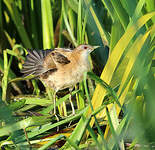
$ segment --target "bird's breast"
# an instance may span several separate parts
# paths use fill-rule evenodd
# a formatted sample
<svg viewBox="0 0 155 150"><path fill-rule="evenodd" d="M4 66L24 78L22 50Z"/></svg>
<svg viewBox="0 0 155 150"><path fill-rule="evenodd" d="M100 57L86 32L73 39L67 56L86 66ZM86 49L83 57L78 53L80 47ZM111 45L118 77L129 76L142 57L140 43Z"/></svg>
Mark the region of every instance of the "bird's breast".
<svg viewBox="0 0 155 150"><path fill-rule="evenodd" d="M74 60L72 62L57 69L58 70L50 74L49 75L46 79L41 79L46 85L57 91L60 90L71 87L73 87L84 78L83 77L84 72L87 72L90 68L90 66L89 61L85 60L87 61L81 61L83 62Z"/></svg>

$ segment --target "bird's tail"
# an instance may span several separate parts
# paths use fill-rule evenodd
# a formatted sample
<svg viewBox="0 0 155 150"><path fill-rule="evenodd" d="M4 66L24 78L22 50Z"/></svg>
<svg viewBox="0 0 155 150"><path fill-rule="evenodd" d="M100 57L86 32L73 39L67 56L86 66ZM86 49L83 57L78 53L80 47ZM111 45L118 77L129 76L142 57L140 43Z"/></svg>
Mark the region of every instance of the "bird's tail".
<svg viewBox="0 0 155 150"><path fill-rule="evenodd" d="M40 51L32 50L27 50L28 52L28 56L27 54L26 59L23 65L23 67L21 71L21 73L24 73L24 77L31 75L39 76L41 74L45 72L45 70L43 66L44 60L44 59L48 54L48 53L52 51L51 49L47 50L38 50Z"/></svg>

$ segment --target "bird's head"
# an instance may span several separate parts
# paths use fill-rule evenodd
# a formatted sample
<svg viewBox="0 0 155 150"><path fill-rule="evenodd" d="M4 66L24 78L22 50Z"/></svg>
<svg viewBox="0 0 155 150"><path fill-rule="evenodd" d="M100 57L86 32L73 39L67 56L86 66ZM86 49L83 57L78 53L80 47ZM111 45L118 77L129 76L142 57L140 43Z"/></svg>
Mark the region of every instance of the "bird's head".
<svg viewBox="0 0 155 150"><path fill-rule="evenodd" d="M85 45L79 45L76 49L76 50L86 52L86 53L90 53L95 49L96 49L101 46L97 46Z"/></svg>

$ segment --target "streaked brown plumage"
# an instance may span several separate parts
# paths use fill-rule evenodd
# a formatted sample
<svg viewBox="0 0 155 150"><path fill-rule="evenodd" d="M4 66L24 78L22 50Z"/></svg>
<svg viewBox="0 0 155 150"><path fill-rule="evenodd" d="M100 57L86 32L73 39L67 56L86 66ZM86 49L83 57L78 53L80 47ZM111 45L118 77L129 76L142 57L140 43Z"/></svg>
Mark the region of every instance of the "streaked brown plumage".
<svg viewBox="0 0 155 150"><path fill-rule="evenodd" d="M79 46L73 50L60 48L56 48L53 50L48 50L32 51L28 50L28 55L26 56L26 60L24 64L23 63L23 68L21 72L24 73L25 76L32 75L38 76L41 81L45 83L48 87L52 88L55 92L55 93L60 90L67 88L72 88L79 82L83 79L83 73L88 71L90 69L90 65L88 59L88 54L98 47L94 47L89 45L81 45Z"/></svg>

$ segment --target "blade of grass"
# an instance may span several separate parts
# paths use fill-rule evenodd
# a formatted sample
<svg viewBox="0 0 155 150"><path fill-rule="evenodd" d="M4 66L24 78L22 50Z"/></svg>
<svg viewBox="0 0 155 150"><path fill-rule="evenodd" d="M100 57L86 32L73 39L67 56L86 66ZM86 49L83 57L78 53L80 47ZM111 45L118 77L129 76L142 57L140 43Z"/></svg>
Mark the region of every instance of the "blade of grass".
<svg viewBox="0 0 155 150"><path fill-rule="evenodd" d="M143 7L145 3L145 0L140 0L137 5L134 13L130 21L130 23L129 23L127 28L129 28L134 22L135 21L143 14L141 12Z"/></svg>
<svg viewBox="0 0 155 150"><path fill-rule="evenodd" d="M102 0L102 2L107 9L113 21L115 20L114 13L115 15L114 9L111 3L111 1L107 0Z"/></svg>
<svg viewBox="0 0 155 150"><path fill-rule="evenodd" d="M117 18L116 16L112 26L111 32L110 47L110 51L111 53L113 49L117 43L120 39L124 32L124 30L120 22ZM119 34L118 32L119 30Z"/></svg>
<svg viewBox="0 0 155 150"><path fill-rule="evenodd" d="M68 5L75 11L73 12L76 12L77 14L78 10L78 1L76 0L66 0Z"/></svg>
<svg viewBox="0 0 155 150"><path fill-rule="evenodd" d="M129 61L128 65L127 66L124 74L122 80L119 90L117 94L121 96L120 97L119 100L121 104L123 104L126 96L127 96L127 93L129 89L132 79L131 75L129 75L130 72L132 67L135 63L137 56L138 58L138 54L139 54L141 49L149 35L150 31L150 30L143 36L140 35L137 39L133 44L133 45L130 50L131 50L129 57L132 58ZM116 110L117 108L117 114L118 116L121 110L120 109L120 108L117 107ZM126 85L128 85L123 87L125 88L122 88L122 83L125 82L126 82ZM106 128L105 137L107 136L107 133L109 129L108 127ZM122 91L121 95L120 92L120 91ZM125 83L123 84L124 85ZM113 110L112 111L113 113Z"/></svg>
<svg viewBox="0 0 155 150"><path fill-rule="evenodd" d="M9 135L11 132L16 131L21 129L26 128L30 126L34 125L38 126L46 123L51 121L50 117L49 119L50 116L49 115L47 116L40 116L30 117L26 119L19 121L13 124L7 125L4 127L0 129L0 137L4 136L5 135ZM25 135L24 136L25 138Z"/></svg>
<svg viewBox="0 0 155 150"><path fill-rule="evenodd" d="M126 131L129 125L128 119L129 119L128 115L126 115L121 121L116 130L115 129L117 136L118 134L118 137L120 141L123 140L124 137L126 132L125 133L125 129ZM109 138L109 140L108 144L110 149L114 149L114 145L116 144L116 141L114 136L109 136L112 138Z"/></svg>
<svg viewBox="0 0 155 150"><path fill-rule="evenodd" d="M74 37L72 32L67 18L66 11L65 7L64 0L62 0L62 11L65 24L71 38L76 48L78 44L77 43L75 39L75 37Z"/></svg>
<svg viewBox="0 0 155 150"><path fill-rule="evenodd" d="M129 62L127 66L123 76L122 79L119 89L118 93L116 93L120 96L122 91L124 91L125 84L127 84L127 81L131 80L127 78L130 77L130 73L132 69L135 64L135 60L136 61L138 56L141 51L143 46L149 35L151 31L150 29L148 32L146 32L144 36L142 36L140 35L133 44L131 48L129 49L128 53L129 53L128 55L130 58ZM121 105L122 104L124 103L120 101ZM155 25L154 28L155 30ZM153 31L153 28L152 29Z"/></svg>
<svg viewBox="0 0 155 150"><path fill-rule="evenodd" d="M16 57L20 57L19 58L24 60L24 57L16 53L15 51L7 49L8 50L6 50L8 54Z"/></svg>
<svg viewBox="0 0 155 150"><path fill-rule="evenodd" d="M74 37L75 37L75 33L74 33L76 29L76 17L72 9L70 8L69 7L68 14L68 18L71 30Z"/></svg>
<svg viewBox="0 0 155 150"><path fill-rule="evenodd" d="M131 84L132 79L131 79L126 87L124 90L120 98L119 98L120 101L123 101L126 98L128 90L128 92ZM107 139L107 137L109 133L109 126L106 126L105 133L104 133L104 136ZM118 124L117 123L116 124L114 123L115 126L115 129L118 127ZM115 118L113 117L115 120L112 121L117 122L117 121L115 121L116 120L115 118L117 118L115 117ZM113 113L113 109L111 110L112 112L111 113ZM116 108L118 110L118 107ZM118 113L117 113L117 116L118 116ZM114 113L116 113L114 112ZM116 116L116 114L115 115ZM120 110L120 109L119 109ZM117 111L118 112L118 111Z"/></svg>
<svg viewBox="0 0 155 150"><path fill-rule="evenodd" d="M86 80L87 82L86 78L87 80L87 72L85 72L84 75L84 84L87 100L88 98L89 105L93 113L94 110L91 102L91 101L88 91L87 84ZM103 145L104 143L104 148L107 149L108 149L108 148L104 139L104 136L98 122L96 117L94 114L95 124L102 139Z"/></svg>
<svg viewBox="0 0 155 150"><path fill-rule="evenodd" d="M81 43L82 37L81 38L82 35L82 8L81 10L82 4L82 2L83 1L79 0L78 7L78 14L77 27L77 41L78 45L83 43Z"/></svg>
<svg viewBox="0 0 155 150"><path fill-rule="evenodd" d="M25 48L32 48L32 46L26 31L23 25L19 12L14 2L12 1L14 0L4 0L4 2L8 9L10 14L13 21L16 26L18 32L22 42L23 42Z"/></svg>
<svg viewBox="0 0 155 150"><path fill-rule="evenodd" d="M155 1L153 0L146 0L146 6L147 12L151 12L155 10ZM152 20L153 23L155 23L155 17L153 17Z"/></svg>
<svg viewBox="0 0 155 150"><path fill-rule="evenodd" d="M97 109L92 112L92 114L90 114L90 116L86 118L85 116L82 116L78 124L74 130L72 134L69 138L70 139L74 142L74 143L79 144L85 131L85 128L86 130L88 124L93 116L97 114L101 111L106 108L106 104L107 106L110 102L109 103L105 103L105 105L101 105L103 106L97 108ZM60 149L67 149L69 147L69 143L65 143L65 145ZM88 108L89 107L87 107L84 112L83 114L85 114L87 112Z"/></svg>
<svg viewBox="0 0 155 150"><path fill-rule="evenodd" d="M81 150L78 146L69 139L64 135L60 135L55 138L50 140L51 141L41 147L40 146L39 150L43 150L46 149L57 141L61 139L65 139L70 145L71 146L75 149L77 150Z"/></svg>
<svg viewBox="0 0 155 150"><path fill-rule="evenodd" d="M92 117L93 117L103 109L105 108L105 105L103 105L103 106L99 108L92 112L93 113L89 116L85 117L86 116L85 113L87 112L88 108L88 106L84 114L80 120L74 131L70 137L69 139L72 139L73 141L74 142L78 144L79 144L81 140L86 128ZM108 149L108 148L105 141L104 142L104 138L101 130L98 124L97 125L97 121L95 122L97 127L97 128L99 132L102 137L102 143L103 143L105 148ZM68 144L67 142L62 148L63 149L67 148L65 149L67 149L69 145ZM88 89L86 89L86 93L88 94L85 94L89 97L87 97L89 101L90 101L89 94L88 93ZM85 81L86 79L86 74L88 73L85 73ZM85 87L86 85L86 80L85 82ZM91 102L90 102L90 106L91 106Z"/></svg>
<svg viewBox="0 0 155 150"><path fill-rule="evenodd" d="M102 39L103 44L105 45L109 45L110 37L108 34L104 29L101 24L96 14L94 9L93 8L89 3L91 1L87 0L85 2L86 6L89 6L89 9L97 26L101 37Z"/></svg>
<svg viewBox="0 0 155 150"><path fill-rule="evenodd" d="M84 97L85 99L84 92L84 86L82 81L79 85L79 91L80 89L79 95L78 99L79 97L78 101L79 99L78 103L79 101L79 109L83 109L85 106L85 101Z"/></svg>
<svg viewBox="0 0 155 150"><path fill-rule="evenodd" d="M52 10L51 5L51 1L49 0L43 1L45 0L41 0L41 4L42 20L42 24L43 44L44 49L49 48L54 48L54 36L53 25Z"/></svg>
<svg viewBox="0 0 155 150"><path fill-rule="evenodd" d="M0 32L4 31L3 30L3 24L2 11L3 13L2 8L2 0L0 0Z"/></svg>
<svg viewBox="0 0 155 150"><path fill-rule="evenodd" d="M51 140L46 144L45 144L41 147L37 150L45 150L50 146L56 142L56 141L61 139L66 137L62 135L60 135L55 138Z"/></svg>
<svg viewBox="0 0 155 150"><path fill-rule="evenodd" d="M4 30L4 33L6 37L7 38L9 43L12 49L14 47L15 43L16 42L14 38L11 38L9 34L7 34L9 33Z"/></svg>
<svg viewBox="0 0 155 150"><path fill-rule="evenodd" d="M33 108L37 105L26 105L20 109L16 111L18 113L30 110L32 110L32 108Z"/></svg>
<svg viewBox="0 0 155 150"><path fill-rule="evenodd" d="M84 12L82 14L83 9L81 7L83 6L83 2L79 1L78 10L78 25L77 34L77 38L79 42L79 44L81 44L86 43L84 39L85 34L85 30L87 21L88 10L85 11L85 15L83 25L82 24L82 15ZM79 84L81 92L79 95L79 104L82 106L80 106L81 108L84 107L84 91L83 82ZM92 61L90 57L90 59L91 65L92 67Z"/></svg>
<svg viewBox="0 0 155 150"><path fill-rule="evenodd" d="M28 98L25 97L25 104L30 104L31 106L31 104L35 105L46 106L51 104L52 102L52 101L45 98L38 98L40 97L36 98L32 97Z"/></svg>
<svg viewBox="0 0 155 150"><path fill-rule="evenodd" d="M115 138L117 149L121 149L119 146L119 140L114 128L113 125L109 112L107 107L106 109L106 113L108 120L108 124L109 122L110 129L114 138Z"/></svg>
<svg viewBox="0 0 155 150"><path fill-rule="evenodd" d="M82 31L81 43L85 43L85 41L84 37L85 39L86 29L87 17L88 13L86 12L84 19L83 25L82 28L83 26ZM87 44L87 41L86 42Z"/></svg>
<svg viewBox="0 0 155 150"><path fill-rule="evenodd" d="M128 57L124 58L126 59L123 59L121 63L118 67L116 71L113 76L114 76L113 81L112 79L112 83L109 84L113 87L114 87L119 84L120 81L122 77L126 66L128 62ZM140 17L141 13L141 9L142 9L145 2L145 0L140 0L137 5L136 9L132 18L130 21L129 25L128 23L128 28ZM138 32L137 36L134 37L134 39L132 39L132 42L134 42L140 33L144 34L146 30L145 29L143 26ZM116 36L120 35L118 33L116 35L115 31L116 30L116 32L118 31L117 26L115 30L115 27L114 28L114 32L113 29L113 25L112 27L112 31L111 38L113 39L112 35L113 36L114 34L114 39L115 40L115 35ZM113 41L111 41L112 43L109 45L113 46L113 42ZM114 41L114 43L116 42ZM126 51L128 51L127 49Z"/></svg>
<svg viewBox="0 0 155 150"><path fill-rule="evenodd" d="M32 34L31 32L31 37L33 41L34 46L36 49L39 48L38 34L37 29L36 22L37 24L36 19L36 15L34 5L34 0L31 0L30 5L31 5L30 8L30 12L31 26L31 30Z"/></svg>
<svg viewBox="0 0 155 150"><path fill-rule="evenodd" d="M77 28L77 41L78 45L81 44L85 43L84 38L85 29L86 23L86 15L84 19L85 23L84 21L84 26L82 26L82 7L83 1L80 0L78 4L78 13ZM79 103L80 109L84 107L85 102L84 101L84 90L83 83L82 81L79 85L79 88L81 92L80 91L77 103Z"/></svg>
<svg viewBox="0 0 155 150"><path fill-rule="evenodd" d="M39 86L38 85L36 81L37 80L32 80L33 90L34 88L33 92L34 96L35 94L39 96L40 92Z"/></svg>
<svg viewBox="0 0 155 150"><path fill-rule="evenodd" d="M28 137L29 139L39 135L47 131L56 127L64 124L79 118L86 110L88 108L85 108L85 109L81 111L74 116L69 117L64 120L57 122L53 124L49 123L51 124L47 124L43 125L41 129L36 128L36 130L32 132L30 132L28 133ZM22 136L18 138L17 141L17 142L21 142L25 141L25 136Z"/></svg>
<svg viewBox="0 0 155 150"><path fill-rule="evenodd" d="M57 99L56 106L57 106L61 104L67 100L68 99L69 99L70 94L68 94L66 95L58 100ZM54 105L50 105L50 106L42 110L40 113L44 114L48 114L50 112L54 109ZM79 92L79 90L74 91L72 92L72 96Z"/></svg>
<svg viewBox="0 0 155 150"><path fill-rule="evenodd" d="M102 0L103 3L108 10L109 13L113 21L111 32L110 47L110 52L111 52L118 41L124 32L123 26L121 24L118 17L117 16L116 12L111 3L109 0ZM119 30L119 34L118 32Z"/></svg>
<svg viewBox="0 0 155 150"><path fill-rule="evenodd" d="M107 90L108 94L110 94L113 98L114 100L112 101L115 101L121 109L121 104L119 103L118 98L115 91L105 82L97 76L94 74L90 72L86 73L88 74L88 76L99 84L104 88Z"/></svg>
<svg viewBox="0 0 155 150"><path fill-rule="evenodd" d="M155 15L155 12L154 12L147 14L143 16L129 28L127 30L125 33L116 45L110 56L104 69L101 75L101 79L105 79L104 80L108 85L111 82L114 71L115 71L118 64L123 54L125 49L128 45L130 41L139 29L151 18ZM101 105L106 93L106 90L101 87L101 85L97 85L97 86L94 93L92 100L92 104L94 108L94 109ZM94 120L92 120L91 125L95 124L94 123ZM88 114L90 114L91 110L89 108ZM103 114L102 115L103 117Z"/></svg>
<svg viewBox="0 0 155 150"><path fill-rule="evenodd" d="M62 33L64 26L64 22L63 17L62 8L61 10L60 22L60 26L59 37L58 47L63 47L63 38Z"/></svg>
<svg viewBox="0 0 155 150"><path fill-rule="evenodd" d="M5 122L4 126L2 123L1 126L0 130L3 128L1 127L5 127L5 124L11 124L15 123L15 119L12 115L12 111L8 108L10 107L6 107L8 106L3 102L1 98L0 99L0 116L1 122Z"/></svg>
<svg viewBox="0 0 155 150"><path fill-rule="evenodd" d="M3 51L4 61L4 75L2 79L2 100L6 103L7 103L6 99L7 101L7 94L8 80L8 76L10 67L10 63L8 63L8 59L7 52L6 50Z"/></svg>
<svg viewBox="0 0 155 150"><path fill-rule="evenodd" d="M129 22L129 17L122 5L120 1L121 0L111 0L111 2L113 6L113 7L115 10L122 25L125 31L125 29L126 29Z"/></svg>
<svg viewBox="0 0 155 150"><path fill-rule="evenodd" d="M102 150L102 146L101 145L97 139L96 134L95 136L94 130L90 127L89 123L87 127L89 134L90 132L90 135L93 139L99 150Z"/></svg>
<svg viewBox="0 0 155 150"><path fill-rule="evenodd" d="M124 1L120 1L123 7L126 11L129 17L132 17L136 6L137 6L137 1L133 1L128 0Z"/></svg>
<svg viewBox="0 0 155 150"><path fill-rule="evenodd" d="M19 100L21 101L14 102L8 105L8 108L13 111L17 110L25 106L25 100Z"/></svg>
<svg viewBox="0 0 155 150"><path fill-rule="evenodd" d="M111 109L110 111L110 115L113 126L116 133L118 137L119 143L118 143L120 148L123 150L125 150L124 142L122 138L120 138L118 133L117 130L118 126L119 128L119 124L118 115L116 109L117 105L114 104ZM115 141L115 136L114 139ZM127 89L126 91L128 91ZM126 98L126 95L125 96Z"/></svg>
<svg viewBox="0 0 155 150"><path fill-rule="evenodd" d="M71 136L68 138L70 139L75 143L76 143L78 146L80 142L84 133L84 131L85 131L88 124L90 120L89 118L81 117L80 121L79 122L81 123L80 126L76 126L76 127L73 132ZM67 149L69 148L69 144L67 141L65 144L60 150ZM84 110L86 111L88 108L88 107Z"/></svg>

